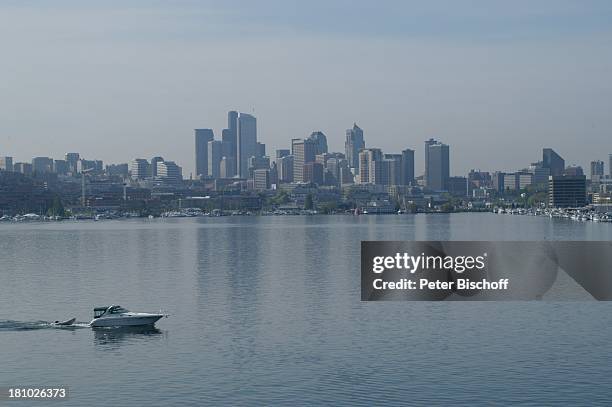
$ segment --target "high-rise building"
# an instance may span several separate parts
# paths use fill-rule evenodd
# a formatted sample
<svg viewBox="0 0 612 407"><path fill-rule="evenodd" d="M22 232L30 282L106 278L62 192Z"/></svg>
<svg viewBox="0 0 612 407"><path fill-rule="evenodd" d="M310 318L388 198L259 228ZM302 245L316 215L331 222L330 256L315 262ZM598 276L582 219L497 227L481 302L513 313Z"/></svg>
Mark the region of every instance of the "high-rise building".
<svg viewBox="0 0 612 407"><path fill-rule="evenodd" d="M402 181L402 162L403 154L384 154L384 157L382 161L383 168L382 169L382 178L379 182L383 185L405 185Z"/></svg>
<svg viewBox="0 0 612 407"><path fill-rule="evenodd" d="M256 119L254 116L244 113L240 113L238 117L237 136L237 147L238 159L237 157L238 174L243 178L248 178L249 174L248 162L249 158L257 155L257 132Z"/></svg>
<svg viewBox="0 0 612 407"><path fill-rule="evenodd" d="M578 176L569 176L565 175L561 176L549 176L548 201L548 206L557 208L568 207L576 208L585 206L587 204L586 195L586 178L584 175Z"/></svg>
<svg viewBox="0 0 612 407"><path fill-rule="evenodd" d="M287 155L277 159L278 180L282 183L290 183L294 181L294 155Z"/></svg>
<svg viewBox="0 0 612 407"><path fill-rule="evenodd" d="M36 157L32 159L32 168L34 173L48 173L53 172L53 159L48 157Z"/></svg>
<svg viewBox="0 0 612 407"><path fill-rule="evenodd" d="M305 182L304 177L304 165L310 162L315 162L316 145L314 141L310 139L292 139L292 146L294 167L293 174L294 182Z"/></svg>
<svg viewBox="0 0 612 407"><path fill-rule="evenodd" d="M563 172L563 175L574 176L579 176L584 175L584 171L583 171L582 167L573 165L565 168Z"/></svg>
<svg viewBox="0 0 612 407"><path fill-rule="evenodd" d="M559 155L551 148L544 148L543 151L542 167L550 169L550 175L554 176L558 176L562 175L565 169L565 162L563 158Z"/></svg>
<svg viewBox="0 0 612 407"><path fill-rule="evenodd" d="M105 171L108 176L114 176L127 177L129 172L129 166L126 162L122 164L114 164L106 165L106 167Z"/></svg>
<svg viewBox="0 0 612 407"><path fill-rule="evenodd" d="M136 158L130 162L130 171L132 179L144 179L148 177L150 173L149 166L149 162L145 159Z"/></svg>
<svg viewBox="0 0 612 407"><path fill-rule="evenodd" d="M16 172L26 175L32 175L33 170L32 169L32 164L28 163L26 163L18 162L13 165L13 169L15 173Z"/></svg>
<svg viewBox="0 0 612 407"><path fill-rule="evenodd" d="M598 161L592 161L590 165L591 170L590 171L590 176L591 180L597 180L604 177L604 162L600 160L596 160Z"/></svg>
<svg viewBox="0 0 612 407"><path fill-rule="evenodd" d="M0 157L0 170L11 172L13 171L13 158L8 156L2 156L4 157Z"/></svg>
<svg viewBox="0 0 612 407"><path fill-rule="evenodd" d="M223 142L218 140L211 140L208 143L207 151L208 153L207 163L208 161L208 168L207 173L209 177L216 178L220 178L220 168L223 150Z"/></svg>
<svg viewBox="0 0 612 407"><path fill-rule="evenodd" d="M178 166L174 161L170 161L157 162L157 177L162 179L170 183L178 183L182 181L182 168Z"/></svg>
<svg viewBox="0 0 612 407"><path fill-rule="evenodd" d="M400 183L403 185L408 185L414 182L414 176L415 172L414 167L414 150L410 149L404 149L401 154L401 176Z"/></svg>
<svg viewBox="0 0 612 407"><path fill-rule="evenodd" d="M328 153L328 148L327 139L324 133L320 131L315 131L308 137L315 142L316 148L316 154L319 154Z"/></svg>
<svg viewBox="0 0 612 407"><path fill-rule="evenodd" d="M265 190L270 189L270 169L259 168L254 170L253 181L254 189L259 190Z"/></svg>
<svg viewBox="0 0 612 407"><path fill-rule="evenodd" d="M266 147L265 143L256 142L256 152L255 156L258 157L262 157L266 156Z"/></svg>
<svg viewBox="0 0 612 407"><path fill-rule="evenodd" d="M234 168L226 168L229 172L235 175L237 171L236 164L238 154L237 153L238 116L238 112L234 111L230 111L228 114L228 128L222 131L222 140L225 145L227 150L223 155L228 158L225 164L234 165Z"/></svg>
<svg viewBox="0 0 612 407"><path fill-rule="evenodd" d="M608 174L612 179L612 154L609 154L609 161L608 170Z"/></svg>
<svg viewBox="0 0 612 407"><path fill-rule="evenodd" d="M220 162L219 169L219 174L220 178L232 178L236 175L235 170L235 164L234 159L227 156L222 157L222 158Z"/></svg>
<svg viewBox="0 0 612 407"><path fill-rule="evenodd" d="M196 177L207 176L208 174L208 142L214 139L214 134L212 129L195 129L195 150L196 172Z"/></svg>
<svg viewBox="0 0 612 407"><path fill-rule="evenodd" d="M303 165L303 182L308 183L314 183L320 185L324 185L324 168L322 163L316 162L309 162Z"/></svg>
<svg viewBox="0 0 612 407"><path fill-rule="evenodd" d="M435 141L428 144L431 140L426 143L426 185L430 190L437 191L446 191L448 186L447 184L450 176L449 153L449 146Z"/></svg>
<svg viewBox="0 0 612 407"><path fill-rule="evenodd" d="M465 177L457 176L449 177L448 184L448 191L451 195L459 197L466 197L468 194L468 179Z"/></svg>
<svg viewBox="0 0 612 407"><path fill-rule="evenodd" d="M278 160L291 154L291 151L288 149L277 149L275 159Z"/></svg>
<svg viewBox="0 0 612 407"><path fill-rule="evenodd" d="M164 161L163 157L158 156L151 158L149 169L150 167L150 174L148 174L152 177L157 177L157 164L158 162L162 162Z"/></svg>
<svg viewBox="0 0 612 407"><path fill-rule="evenodd" d="M382 165L383 155L381 150L377 148L370 148L366 149L362 149L359 153L359 184L381 184L383 179L383 167Z"/></svg>
<svg viewBox="0 0 612 407"><path fill-rule="evenodd" d="M78 153L66 153L65 156L65 160L68 164L69 168L69 172L76 174L77 172L78 163L80 159L80 154Z"/></svg>
<svg viewBox="0 0 612 407"><path fill-rule="evenodd" d="M365 148L365 144L363 130L355 124L352 128L346 130L345 153L346 158L350 167L359 170L359 151Z"/></svg>
<svg viewBox="0 0 612 407"><path fill-rule="evenodd" d="M70 170L68 162L65 160L54 160L54 171L59 175L66 175Z"/></svg>
<svg viewBox="0 0 612 407"><path fill-rule="evenodd" d="M435 139L431 138L430 139L425 141L425 150L424 148L425 159L424 164L425 162L424 172L424 176L423 178L426 186L427 186L428 178L429 155L429 146L433 145L438 143Z"/></svg>

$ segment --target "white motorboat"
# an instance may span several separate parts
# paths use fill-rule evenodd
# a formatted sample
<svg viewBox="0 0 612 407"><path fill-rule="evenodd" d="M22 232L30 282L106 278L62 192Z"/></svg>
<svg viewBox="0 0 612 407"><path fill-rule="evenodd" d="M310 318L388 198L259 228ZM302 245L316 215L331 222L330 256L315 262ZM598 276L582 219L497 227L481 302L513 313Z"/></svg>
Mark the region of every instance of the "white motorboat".
<svg viewBox="0 0 612 407"><path fill-rule="evenodd" d="M92 327L103 327L126 326L139 326L152 325L164 316L163 314L142 313L136 312L132 312L118 305L113 305L105 307L98 307L94 308L94 319L88 324Z"/></svg>

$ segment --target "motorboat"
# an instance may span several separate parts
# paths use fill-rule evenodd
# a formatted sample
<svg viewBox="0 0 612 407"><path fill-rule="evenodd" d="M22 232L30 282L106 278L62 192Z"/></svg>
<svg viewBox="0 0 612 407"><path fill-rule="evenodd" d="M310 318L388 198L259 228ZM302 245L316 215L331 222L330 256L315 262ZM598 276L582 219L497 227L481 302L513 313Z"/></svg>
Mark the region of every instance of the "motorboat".
<svg viewBox="0 0 612 407"><path fill-rule="evenodd" d="M138 312L132 312L118 305L112 305L110 306L94 308L94 319L88 324L92 327L106 327L129 326L141 326L152 325L164 316L163 314L142 313Z"/></svg>
<svg viewBox="0 0 612 407"><path fill-rule="evenodd" d="M70 326L74 324L76 320L76 318L72 318L64 321L57 321L57 320L52 323L51 324L51 325L58 326Z"/></svg>

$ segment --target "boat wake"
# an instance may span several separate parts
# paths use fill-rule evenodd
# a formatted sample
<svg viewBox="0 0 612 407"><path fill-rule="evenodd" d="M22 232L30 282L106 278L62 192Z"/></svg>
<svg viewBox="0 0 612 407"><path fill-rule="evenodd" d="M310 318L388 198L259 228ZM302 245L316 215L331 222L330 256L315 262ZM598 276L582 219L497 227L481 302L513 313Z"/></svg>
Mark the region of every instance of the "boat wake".
<svg viewBox="0 0 612 407"><path fill-rule="evenodd" d="M70 325L58 325L52 322L44 321L26 321L4 320L0 320L0 332L20 331L24 331L46 329L72 329L89 328L89 324L82 322L76 322Z"/></svg>

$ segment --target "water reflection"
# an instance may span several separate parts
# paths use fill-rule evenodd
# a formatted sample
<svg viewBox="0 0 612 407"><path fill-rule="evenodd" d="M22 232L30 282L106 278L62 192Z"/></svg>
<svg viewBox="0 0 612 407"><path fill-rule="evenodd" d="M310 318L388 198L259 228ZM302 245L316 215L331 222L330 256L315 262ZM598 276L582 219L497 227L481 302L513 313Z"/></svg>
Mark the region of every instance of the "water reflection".
<svg viewBox="0 0 612 407"><path fill-rule="evenodd" d="M94 335L94 343L96 346L106 350L108 349L112 350L117 349L121 346L128 344L133 344L146 341L148 342L154 339L160 340L166 333L153 326L134 326L132 327L106 327L92 328Z"/></svg>

